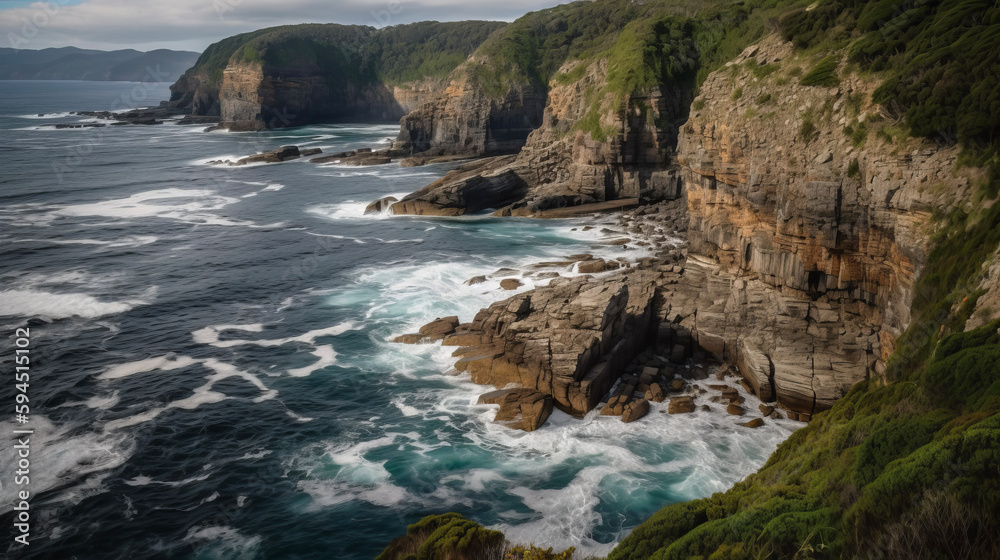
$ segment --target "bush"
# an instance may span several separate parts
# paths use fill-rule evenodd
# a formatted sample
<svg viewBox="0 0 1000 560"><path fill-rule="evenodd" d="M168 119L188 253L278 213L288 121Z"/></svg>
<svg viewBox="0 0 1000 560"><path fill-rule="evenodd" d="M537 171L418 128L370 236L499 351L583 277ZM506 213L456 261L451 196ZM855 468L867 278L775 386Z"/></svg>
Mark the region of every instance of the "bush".
<svg viewBox="0 0 1000 560"><path fill-rule="evenodd" d="M859 160L856 158L850 162L847 173L848 177L853 178L857 177L860 173L860 169Z"/></svg>
<svg viewBox="0 0 1000 560"><path fill-rule="evenodd" d="M770 93L766 93L761 95L756 99L756 101L758 105L762 105L767 103L771 101L772 97Z"/></svg>
<svg viewBox="0 0 1000 560"><path fill-rule="evenodd" d="M735 100L742 98L743 93L743 89L744 88L740 87L733 91L732 95L732 99Z"/></svg>
<svg viewBox="0 0 1000 560"><path fill-rule="evenodd" d="M428 516L409 526L406 535L394 539L375 560L503 560L506 547L506 541L502 533L486 529L456 513Z"/></svg>
<svg viewBox="0 0 1000 560"><path fill-rule="evenodd" d="M800 138L804 141L809 142L813 137L816 132L816 128L811 114L807 114L803 116L803 121L800 127L799 134Z"/></svg>
<svg viewBox="0 0 1000 560"><path fill-rule="evenodd" d="M836 70L840 60L834 55L830 55L823 59L814 67L800 79L800 84L806 86L835 87L839 85L839 78L837 77Z"/></svg>

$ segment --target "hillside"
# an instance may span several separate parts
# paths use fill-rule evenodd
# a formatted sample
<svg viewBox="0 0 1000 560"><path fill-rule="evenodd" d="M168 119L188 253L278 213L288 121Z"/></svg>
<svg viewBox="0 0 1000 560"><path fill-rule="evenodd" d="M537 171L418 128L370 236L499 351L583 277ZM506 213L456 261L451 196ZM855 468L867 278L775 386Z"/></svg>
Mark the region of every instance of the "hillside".
<svg viewBox="0 0 1000 560"><path fill-rule="evenodd" d="M44 49L35 51L0 48L0 80L77 80L106 81L149 81L174 82L199 58L197 53L183 51L159 50L144 52L129 49L109 52L66 47ZM152 75L147 68L154 70Z"/></svg>
<svg viewBox="0 0 1000 560"><path fill-rule="evenodd" d="M171 106L185 108L198 115L219 115L229 128L277 127L344 118L365 118L379 120L396 120L420 104L430 90L439 87L445 76L465 59L491 33L506 24L493 22L472 22L450 23L424 22L380 29L332 24L308 24L270 28L231 37L211 45L172 88ZM280 109L292 117L285 122L268 117Z"/></svg>

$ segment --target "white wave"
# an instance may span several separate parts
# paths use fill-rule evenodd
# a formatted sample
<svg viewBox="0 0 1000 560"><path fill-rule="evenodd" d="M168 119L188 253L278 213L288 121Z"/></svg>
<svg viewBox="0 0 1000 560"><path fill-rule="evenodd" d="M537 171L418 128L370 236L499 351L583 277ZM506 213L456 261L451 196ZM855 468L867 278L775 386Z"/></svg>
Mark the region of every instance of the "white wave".
<svg viewBox="0 0 1000 560"><path fill-rule="evenodd" d="M27 290L10 290L0 292L0 316L40 317L50 320L62 319L71 317L94 318L124 313L139 305L147 305L148 301L132 300L117 302L102 301L90 295L79 293L55 293Z"/></svg>
<svg viewBox="0 0 1000 560"><path fill-rule="evenodd" d="M143 475L139 475L130 480L123 481L127 486L140 487L154 485L160 486L175 487L186 485L192 483L205 481L211 477L211 473L206 473L201 475L177 481L159 481Z"/></svg>
<svg viewBox="0 0 1000 560"><path fill-rule="evenodd" d="M0 433L9 434L0 440L0 514L6 513L14 507L16 491L25 489L14 484L13 476L16 470L17 454L14 449L18 437L29 438L32 466L30 477L30 489L33 496L57 487L63 488L55 499L75 503L87 496L102 492L102 481L108 476L108 472L123 464L133 454L135 443L132 435L86 432L80 433L70 425L57 426L44 416L36 413L32 414L30 427L35 432L27 436L9 436L13 430L26 428L9 422L0 422Z"/></svg>
<svg viewBox="0 0 1000 560"><path fill-rule="evenodd" d="M257 557L262 538L256 535L250 536L245 535L235 528L224 526L196 526L189 529L187 534L182 538L183 542L195 542L199 552L198 557L219 558L237 558L249 560Z"/></svg>
<svg viewBox="0 0 1000 560"><path fill-rule="evenodd" d="M200 362L192 358L185 356L179 356L166 355L127 363L109 367L104 373L98 376L98 379L105 380L113 380L156 370L170 371L187 367Z"/></svg>
<svg viewBox="0 0 1000 560"><path fill-rule="evenodd" d="M285 186L285 185L277 183L273 183L275 184L270 184L261 191L278 191L282 190Z"/></svg>
<svg viewBox="0 0 1000 560"><path fill-rule="evenodd" d="M210 326L199 330L192 333L196 342L222 348L226 348L244 345L255 345L265 347L273 347L296 342L311 344L315 344L318 338L328 336L337 336L351 330L355 330L359 327L352 320L329 327L310 331L301 335L291 337L276 339L248 340L235 340L219 341L219 334L224 331L233 330L248 332L262 332L264 326L259 324L247 325L230 325Z"/></svg>
<svg viewBox="0 0 1000 560"><path fill-rule="evenodd" d="M383 219L389 216L382 213L365 215L365 210L372 201L359 201L349 200L341 203L318 205L307 209L307 213L331 220L366 220Z"/></svg>
<svg viewBox="0 0 1000 560"><path fill-rule="evenodd" d="M201 344L208 344L213 345L219 341L219 335L221 332L234 330L246 332L262 332L263 328L263 324L253 324L249 325L222 325L206 327L192 333L195 342Z"/></svg>
<svg viewBox="0 0 1000 560"><path fill-rule="evenodd" d="M43 119L66 118L74 115L69 112L60 112L56 113L28 114L22 115L18 115L17 118L30 119Z"/></svg>
<svg viewBox="0 0 1000 560"><path fill-rule="evenodd" d="M316 371L320 370L336 363L337 354L331 345L317 346L311 354L320 359L312 365L300 368L287 370L292 377L305 377Z"/></svg>
<svg viewBox="0 0 1000 560"><path fill-rule="evenodd" d="M219 195L207 190L167 188L139 193L125 198L108 200L92 203L67 206L55 211L56 215L64 217L90 217L94 216L114 218L120 220L131 220L143 218L155 218L170 219L198 225L241 226L255 226L252 222L225 218L213 213L239 201L239 199Z"/></svg>
<svg viewBox="0 0 1000 560"><path fill-rule="evenodd" d="M128 236L113 240L77 239L48 239L44 238L32 239L21 239L9 240L13 243L46 243L58 245L87 245L102 246L110 248L132 248L154 243L158 241L158 237L154 236Z"/></svg>
<svg viewBox="0 0 1000 560"><path fill-rule="evenodd" d="M163 406L152 408L141 413L107 422L103 428L107 431L114 431L151 421L169 409L194 410L204 405L217 403L229 399L229 396L214 390L214 386L220 381L234 377L243 379L257 388L261 393L251 401L257 404L277 397L277 391L270 389L255 375L242 371L230 364L212 358L196 361L216 372L206 377L204 385L194 388L190 396L173 401ZM120 372L122 377L133 374L154 364L163 364L167 367L175 366L178 362L183 362L184 358L174 359L162 357L124 365Z"/></svg>

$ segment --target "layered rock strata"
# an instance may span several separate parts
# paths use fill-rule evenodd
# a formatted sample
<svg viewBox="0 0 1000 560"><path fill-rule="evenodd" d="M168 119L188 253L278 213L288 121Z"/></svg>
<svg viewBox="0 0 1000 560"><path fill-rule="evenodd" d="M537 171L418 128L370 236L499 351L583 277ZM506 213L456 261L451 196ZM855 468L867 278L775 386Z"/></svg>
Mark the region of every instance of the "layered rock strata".
<svg viewBox="0 0 1000 560"><path fill-rule="evenodd" d="M444 84L441 79L427 79L391 87L378 83L369 83L342 78L334 79L315 65L286 65L275 67L259 63L232 63L225 69L219 94L221 124L231 130L257 130L347 119L359 119L369 121L394 122L431 99Z"/></svg>
<svg viewBox="0 0 1000 560"><path fill-rule="evenodd" d="M443 345L462 346L454 353L459 359L455 366L460 371L468 372L474 382L503 388L511 384L552 395L556 407L568 413L580 416L595 408L621 374L624 367L648 343L653 315L653 298L657 276L642 270L613 280L593 281L586 279L556 279L547 287L516 295L482 310L470 324L463 326L443 341Z"/></svg>
<svg viewBox="0 0 1000 560"><path fill-rule="evenodd" d="M473 73L482 62L472 57L453 72L446 85L428 99L422 99L419 107L402 118L400 133L393 148L416 157L441 156L445 155L482 156L515 153L523 146L528 135L539 126L545 103L545 89L529 84L513 84L503 93L490 93L477 86Z"/></svg>
<svg viewBox="0 0 1000 560"><path fill-rule="evenodd" d="M804 417L829 407L860 380L881 374L899 336L909 323L915 277L926 256L932 208L946 208L968 187L968 181L951 173L958 150L912 139L886 139L871 132L883 119L869 99L876 83L847 75L836 88L807 87L783 77L811 63L794 57L792 46L773 37L746 51L728 67L707 77L689 122L682 128L678 149L683 185L690 205L689 256L681 297L672 299L665 312L671 323L692 335L700 346L723 360L733 361L762 400L775 400ZM776 70L758 79L751 70L768 66Z"/></svg>
<svg viewBox="0 0 1000 560"><path fill-rule="evenodd" d="M515 158L495 160L471 173L456 174L408 196L392 209L394 214L456 215L490 209L503 216L538 216L546 211L616 200L670 200L680 197L680 184L676 169L672 165L677 126L684 120L690 100L684 88L658 88L648 95L630 97L623 112L609 111L600 123L601 129L615 131L607 137L595 140L591 131L584 131L583 121L594 108L593 91L607 80L607 61L599 60L588 63L574 61L565 65L551 82L540 126L529 135L525 144ZM457 109L477 96L454 84L448 89L453 96L420 109L402 121L403 131L395 147L404 149L410 146L405 140L414 121L426 119L420 130L437 127L438 143L456 146L459 151L466 145L473 146L472 153L487 153L479 137L489 126L484 125L485 116L471 117L456 125L458 115L480 115L483 110L472 108L463 113ZM589 64L582 78L564 84L558 77L574 71L579 64ZM476 133L465 131L465 127L475 127ZM520 99L524 94L512 92Z"/></svg>

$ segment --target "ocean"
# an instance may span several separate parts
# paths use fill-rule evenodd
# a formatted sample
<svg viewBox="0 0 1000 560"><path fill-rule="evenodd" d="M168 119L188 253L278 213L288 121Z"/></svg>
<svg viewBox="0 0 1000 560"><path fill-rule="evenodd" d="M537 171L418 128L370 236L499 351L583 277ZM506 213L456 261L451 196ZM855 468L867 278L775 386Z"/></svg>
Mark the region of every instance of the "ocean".
<svg viewBox="0 0 1000 560"><path fill-rule="evenodd" d="M0 546L8 558L113 559L175 558L370 559L411 523L428 514L457 511L516 540L601 555L663 505L720 492L754 471L799 424L782 420L753 431L739 426L722 408L675 416L663 414L665 403L632 425L592 413L580 421L557 411L541 430L526 434L492 424L495 407L474 404L485 388L452 371L452 350L435 345L398 345L387 341L438 317L456 315L469 322L480 308L510 296L495 279L469 287L465 280L507 267L523 271L524 291L548 280L531 276L530 264L582 253L617 257L623 249L600 243L617 222L612 216L545 221L474 216L456 219L362 215L366 205L380 196L408 194L442 176L450 165L351 167L304 161L231 167L208 164L292 144L330 152L387 145L399 127L381 124L340 124L251 133L204 132L205 126L158 125L55 129L54 124L92 122L68 112L154 106L169 95L166 84L0 81L0 362L5 373L0 395L0 521L12 537ZM30 329L30 416L26 425L15 422L14 350L18 328ZM17 491L30 489L30 546L12 542ZM17 429L32 429L29 485L15 485Z"/></svg>

